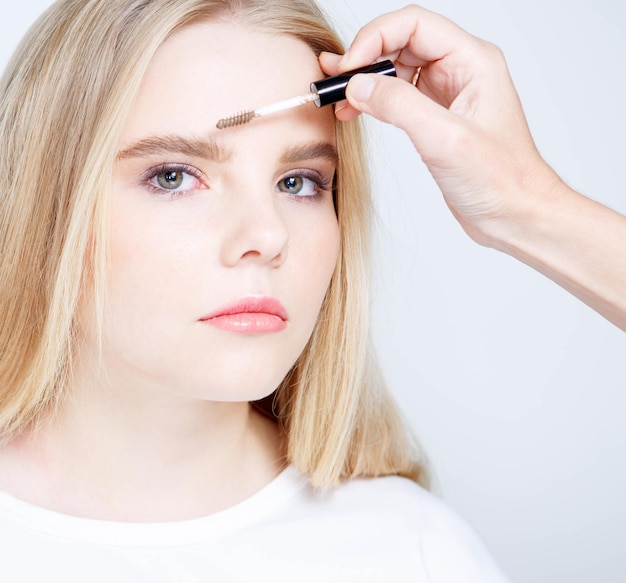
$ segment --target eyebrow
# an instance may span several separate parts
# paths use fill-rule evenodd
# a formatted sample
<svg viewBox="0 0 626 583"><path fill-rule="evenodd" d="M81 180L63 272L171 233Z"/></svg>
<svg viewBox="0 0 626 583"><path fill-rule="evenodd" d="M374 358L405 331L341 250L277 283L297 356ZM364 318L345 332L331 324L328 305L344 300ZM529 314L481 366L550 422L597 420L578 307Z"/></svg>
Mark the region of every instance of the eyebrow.
<svg viewBox="0 0 626 583"><path fill-rule="evenodd" d="M325 159L337 166L339 158L336 147L330 143L324 142L315 142L291 147L286 150L281 157L280 161L283 163L295 163L307 160L318 159Z"/></svg>
<svg viewBox="0 0 626 583"><path fill-rule="evenodd" d="M223 163L229 161L232 157L232 152L225 149L214 140L210 138L205 139L175 135L162 136L152 136L139 140L128 147L118 152L117 159L138 158L152 155L176 153L218 162Z"/></svg>
<svg viewBox="0 0 626 583"><path fill-rule="evenodd" d="M222 163L232 160L233 152L224 148L211 138L200 138L175 135L149 136L138 141L118 152L117 159L140 158L149 156L176 153ZM325 159L337 166L339 157L337 150L333 144L326 142L314 142L288 147L281 156L280 162L286 164L301 162L306 160Z"/></svg>

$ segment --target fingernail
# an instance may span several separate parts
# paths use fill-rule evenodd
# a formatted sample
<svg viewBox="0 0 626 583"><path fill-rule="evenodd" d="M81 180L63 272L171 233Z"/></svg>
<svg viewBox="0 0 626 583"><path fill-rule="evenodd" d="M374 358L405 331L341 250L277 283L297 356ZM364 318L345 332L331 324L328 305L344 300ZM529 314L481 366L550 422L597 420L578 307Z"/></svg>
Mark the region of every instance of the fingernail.
<svg viewBox="0 0 626 583"><path fill-rule="evenodd" d="M372 94L376 83L373 77L369 75L357 74L350 81L349 87L351 96L358 101L363 102L368 101Z"/></svg>
<svg viewBox="0 0 626 583"><path fill-rule="evenodd" d="M335 113L339 112L347 106L347 102L345 100L335 104L334 109Z"/></svg>

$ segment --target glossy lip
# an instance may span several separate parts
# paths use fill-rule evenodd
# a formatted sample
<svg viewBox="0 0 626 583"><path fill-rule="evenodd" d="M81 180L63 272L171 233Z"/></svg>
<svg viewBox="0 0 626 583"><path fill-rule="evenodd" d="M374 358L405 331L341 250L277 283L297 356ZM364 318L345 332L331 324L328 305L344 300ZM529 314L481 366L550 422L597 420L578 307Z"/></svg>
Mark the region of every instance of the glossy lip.
<svg viewBox="0 0 626 583"><path fill-rule="evenodd" d="M244 333L265 333L278 332L285 329L288 319L287 311L278 300L268 297L248 297L222 307L215 311L200 318L200 322L205 322L225 331Z"/></svg>

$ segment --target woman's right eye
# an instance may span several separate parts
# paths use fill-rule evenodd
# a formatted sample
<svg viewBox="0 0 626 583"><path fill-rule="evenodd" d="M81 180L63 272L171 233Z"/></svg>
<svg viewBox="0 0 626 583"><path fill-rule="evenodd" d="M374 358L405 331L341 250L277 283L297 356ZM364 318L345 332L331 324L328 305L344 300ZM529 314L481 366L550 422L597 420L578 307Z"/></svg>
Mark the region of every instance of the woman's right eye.
<svg viewBox="0 0 626 583"><path fill-rule="evenodd" d="M146 178L146 182L150 189L158 194L165 194L173 197L184 195L197 190L207 188L202 179L202 173L195 168L187 165L164 165L159 167L151 169Z"/></svg>

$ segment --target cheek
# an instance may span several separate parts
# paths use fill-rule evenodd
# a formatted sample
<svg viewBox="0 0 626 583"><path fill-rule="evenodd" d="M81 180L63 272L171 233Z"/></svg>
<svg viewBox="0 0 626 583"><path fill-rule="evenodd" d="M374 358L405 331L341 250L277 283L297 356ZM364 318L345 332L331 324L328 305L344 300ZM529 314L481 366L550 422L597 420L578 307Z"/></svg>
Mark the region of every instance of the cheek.
<svg viewBox="0 0 626 583"><path fill-rule="evenodd" d="M143 225L125 225L117 223L111 230L109 242L109 268L108 287L112 301L121 296L131 297L142 294L142 289L147 286L151 287L154 293L158 293L162 289L160 281L154 281L163 269L156 269L157 264L163 266L162 247L156 245L158 239L152 236L151 230L145 230Z"/></svg>
<svg viewBox="0 0 626 583"><path fill-rule="evenodd" d="M185 266L197 265L199 249L207 246L206 234L202 237L196 220L189 217L196 217L195 213L177 213L174 206L159 208L160 202L143 208L132 208L131 203L122 208L113 208L111 215L111 226L109 234L110 284L113 289L121 288L132 294L146 288L150 289L151 295L161 295L174 285L178 278L185 275Z"/></svg>
<svg viewBox="0 0 626 583"><path fill-rule="evenodd" d="M339 255L340 245L340 236L339 225L335 219L327 230L320 245L320 253L325 259L323 262L323 267L326 273L326 277L329 283L336 266Z"/></svg>
<svg viewBox="0 0 626 583"><path fill-rule="evenodd" d="M321 248L326 259L323 263L323 267L327 283L326 290L336 270L339 259L342 252L342 246L343 246L341 229L337 218L334 203L332 209L332 221L329 221L327 228L321 243Z"/></svg>
<svg viewBox="0 0 626 583"><path fill-rule="evenodd" d="M298 253L294 248L293 258L296 262L300 273L298 289L301 298L310 306L319 309L327 290L338 260L340 245L340 236L339 227L333 210L316 223L313 229L310 224L302 227L306 234L298 239L298 243L301 248ZM313 315L317 317L317 312Z"/></svg>

